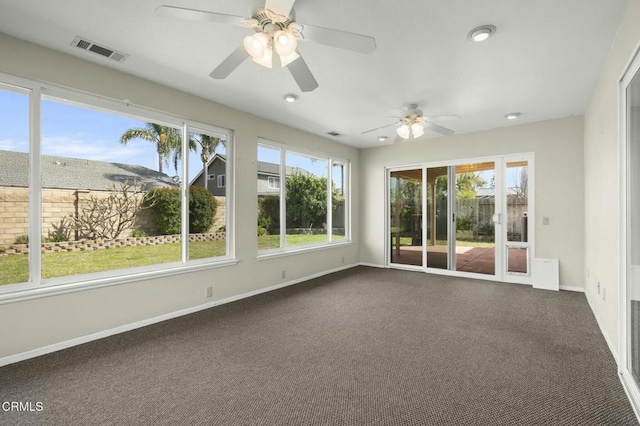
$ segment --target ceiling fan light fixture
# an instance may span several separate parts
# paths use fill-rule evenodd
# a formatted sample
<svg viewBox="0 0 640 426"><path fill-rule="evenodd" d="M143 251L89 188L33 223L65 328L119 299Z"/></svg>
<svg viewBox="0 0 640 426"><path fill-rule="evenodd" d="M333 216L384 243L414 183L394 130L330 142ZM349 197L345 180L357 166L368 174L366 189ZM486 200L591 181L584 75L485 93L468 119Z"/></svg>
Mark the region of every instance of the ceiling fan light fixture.
<svg viewBox="0 0 640 426"><path fill-rule="evenodd" d="M396 131L398 135L399 136L404 139L409 139L410 137L411 130L408 124L403 124L397 128Z"/></svg>
<svg viewBox="0 0 640 426"><path fill-rule="evenodd" d="M496 32L496 27L493 25L484 25L475 28L471 30L468 34L468 38L475 42L479 42L487 40L490 37Z"/></svg>
<svg viewBox="0 0 640 426"><path fill-rule="evenodd" d="M243 45L248 54L254 59L259 59L264 57L265 51L269 45L269 37L264 33L259 33L247 36L243 39Z"/></svg>
<svg viewBox="0 0 640 426"><path fill-rule="evenodd" d="M414 138L418 138L424 135L424 128L422 123L420 122L416 122L411 125L411 131L413 135Z"/></svg>
<svg viewBox="0 0 640 426"><path fill-rule="evenodd" d="M269 45L264 51L264 55L260 58L252 57L252 60L261 65L267 68L272 68L272 61L273 53L272 49Z"/></svg>
<svg viewBox="0 0 640 426"><path fill-rule="evenodd" d="M287 57L296 52L297 46L297 40L295 36L289 31L284 30L280 30L275 33L273 39L276 52L282 57Z"/></svg>

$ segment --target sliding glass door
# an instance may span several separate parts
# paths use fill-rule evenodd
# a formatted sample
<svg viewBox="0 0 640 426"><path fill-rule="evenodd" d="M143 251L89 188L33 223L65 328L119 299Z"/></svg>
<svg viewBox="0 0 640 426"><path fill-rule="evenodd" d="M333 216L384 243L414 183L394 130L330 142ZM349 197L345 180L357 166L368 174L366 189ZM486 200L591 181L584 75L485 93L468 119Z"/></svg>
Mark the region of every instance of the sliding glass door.
<svg viewBox="0 0 640 426"><path fill-rule="evenodd" d="M419 168L389 170L388 175L388 261L390 265L409 265L429 271L445 271L484 276L507 281L526 282L530 277L530 259L532 254L531 227L528 221L531 192L528 183L530 167L530 155L497 157L474 162L468 161L444 165L426 166Z"/></svg>
<svg viewBox="0 0 640 426"><path fill-rule="evenodd" d="M394 264L423 266L423 174L422 169L410 169L412 170L392 171L389 176L389 222L390 262Z"/></svg>
<svg viewBox="0 0 640 426"><path fill-rule="evenodd" d="M622 237L626 240L626 248L623 257L624 261L623 286L620 290L623 296L623 302L621 308L623 312L623 318L621 326L621 369L624 380L627 385L633 400L640 405L640 249L640 58L636 58L622 82L622 96L625 114L623 119L626 150L626 180L625 233Z"/></svg>

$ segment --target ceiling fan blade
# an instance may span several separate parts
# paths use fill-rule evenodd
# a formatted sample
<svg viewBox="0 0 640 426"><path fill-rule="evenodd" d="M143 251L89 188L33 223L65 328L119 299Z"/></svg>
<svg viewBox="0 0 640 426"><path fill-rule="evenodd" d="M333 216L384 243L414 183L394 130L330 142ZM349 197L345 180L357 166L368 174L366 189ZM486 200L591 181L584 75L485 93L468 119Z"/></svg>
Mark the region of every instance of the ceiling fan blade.
<svg viewBox="0 0 640 426"><path fill-rule="evenodd" d="M429 129L435 132L446 136L454 134L454 131L450 129L440 126L430 122L426 121L424 124L424 127Z"/></svg>
<svg viewBox="0 0 640 426"><path fill-rule="evenodd" d="M293 7L295 0L266 0L265 5L265 9L270 10L278 14L288 17Z"/></svg>
<svg viewBox="0 0 640 426"><path fill-rule="evenodd" d="M457 115L442 115L438 116L424 116L423 118L428 121L457 121L461 120L461 117Z"/></svg>
<svg viewBox="0 0 640 426"><path fill-rule="evenodd" d="M240 46L235 50L213 70L210 74L211 77L215 79L224 79L241 64L244 60L250 57L244 48L244 46Z"/></svg>
<svg viewBox="0 0 640 426"><path fill-rule="evenodd" d="M382 129L390 127L399 124L397 123L398 122L386 125L372 129L362 132L363 135L369 133Z"/></svg>
<svg viewBox="0 0 640 426"><path fill-rule="evenodd" d="M159 6L156 10L156 14L159 16L187 20L228 24L238 25L242 26L246 21L246 18L238 16L205 11L169 6Z"/></svg>
<svg viewBox="0 0 640 426"><path fill-rule="evenodd" d="M303 59L304 58L300 57L287 65L287 67L301 90L304 92L309 92L315 90L318 86L318 84L307 65Z"/></svg>
<svg viewBox="0 0 640 426"><path fill-rule="evenodd" d="M376 48L376 41L374 37L315 26L305 24L301 24L303 28L301 32L304 40L339 48L365 54L370 54L374 52Z"/></svg>

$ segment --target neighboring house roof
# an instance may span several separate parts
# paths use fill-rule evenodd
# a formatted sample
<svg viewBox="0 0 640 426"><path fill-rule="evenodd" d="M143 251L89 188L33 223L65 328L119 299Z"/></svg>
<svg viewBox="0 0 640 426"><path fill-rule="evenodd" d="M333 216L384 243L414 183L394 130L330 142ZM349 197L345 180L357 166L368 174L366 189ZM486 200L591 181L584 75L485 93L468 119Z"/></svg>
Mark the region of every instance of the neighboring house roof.
<svg viewBox="0 0 640 426"><path fill-rule="evenodd" d="M135 181L144 183L147 190L160 187L176 186L170 177L164 174L139 165L116 163L43 155L41 158L42 188L49 188L103 190L109 190L113 184L126 181ZM0 186L28 187L28 154L26 153L0 150Z"/></svg>
<svg viewBox="0 0 640 426"><path fill-rule="evenodd" d="M280 165L278 164L260 161L257 161L257 170L258 174L266 175L279 176L280 170ZM309 172L301 168L288 166L286 171L286 175L288 176L294 173L299 172L304 174L311 175ZM219 154L215 154L211 159L208 164L209 167L216 159L220 159L221 161L226 162L226 156ZM203 172L201 171L192 179L190 184L192 184L199 179Z"/></svg>

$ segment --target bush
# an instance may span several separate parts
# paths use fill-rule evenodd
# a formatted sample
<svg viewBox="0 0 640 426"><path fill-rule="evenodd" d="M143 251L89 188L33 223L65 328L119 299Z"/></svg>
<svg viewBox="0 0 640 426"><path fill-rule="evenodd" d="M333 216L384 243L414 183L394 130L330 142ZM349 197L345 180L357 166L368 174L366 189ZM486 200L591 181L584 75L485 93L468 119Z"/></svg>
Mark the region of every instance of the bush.
<svg viewBox="0 0 640 426"><path fill-rule="evenodd" d="M217 201L213 195L208 190L203 187L195 186L190 186L189 203L189 233L202 233L207 232L213 224L217 208Z"/></svg>
<svg viewBox="0 0 640 426"><path fill-rule="evenodd" d="M263 216L259 216L258 219L258 227L259 235L265 235L263 234L267 233L271 228L272 224L272 219L271 217ZM261 234L260 233L260 228L263 228L263 233Z"/></svg>
<svg viewBox="0 0 640 426"><path fill-rule="evenodd" d="M259 225L258 224L257 230L257 234L259 237L265 235L266 233L266 229L263 227Z"/></svg>
<svg viewBox="0 0 640 426"><path fill-rule="evenodd" d="M138 238L143 237L147 237L148 235L148 233L142 230L138 229L134 229L131 234L132 237Z"/></svg>
<svg viewBox="0 0 640 426"><path fill-rule="evenodd" d="M15 239L14 244L29 244L29 239L28 235L20 235Z"/></svg>
<svg viewBox="0 0 640 426"><path fill-rule="evenodd" d="M159 229L161 234L179 234L181 230L180 188L160 188L150 191L147 197L146 205L150 206L152 215ZM217 207L217 202L214 196L202 187L191 186L189 190L189 233L198 233L207 232L212 225L214 220Z"/></svg>
<svg viewBox="0 0 640 426"><path fill-rule="evenodd" d="M157 188L152 190L147 194L144 205L150 208L151 214L159 229L160 234L177 234L181 233L180 188Z"/></svg>
<svg viewBox="0 0 640 426"><path fill-rule="evenodd" d="M456 218L456 230L464 231L467 230L471 230L473 226L473 221L472 217L468 216L460 216Z"/></svg>
<svg viewBox="0 0 640 426"><path fill-rule="evenodd" d="M486 223L481 225L480 225L478 233L479 235L488 236L493 236L495 232L495 228L493 223Z"/></svg>

